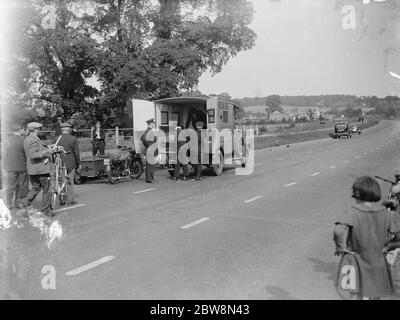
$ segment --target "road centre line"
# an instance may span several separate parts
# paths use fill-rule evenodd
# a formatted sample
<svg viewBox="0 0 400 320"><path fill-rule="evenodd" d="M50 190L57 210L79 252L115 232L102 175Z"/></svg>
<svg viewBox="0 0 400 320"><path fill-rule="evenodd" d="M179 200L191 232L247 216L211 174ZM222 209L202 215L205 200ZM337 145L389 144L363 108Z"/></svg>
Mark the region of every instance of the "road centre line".
<svg viewBox="0 0 400 320"><path fill-rule="evenodd" d="M182 226L181 229L188 229L194 226L204 222L210 219L211 218L206 217L204 218L202 218L186 225Z"/></svg>
<svg viewBox="0 0 400 320"><path fill-rule="evenodd" d="M102 258L80 267L67 272L66 273L67 276L72 276L77 275L83 272L87 271L112 260L116 258L113 256L106 256Z"/></svg>
<svg viewBox="0 0 400 320"><path fill-rule="evenodd" d="M263 165L263 163L256 163L255 166L259 166Z"/></svg>
<svg viewBox="0 0 400 320"><path fill-rule="evenodd" d="M250 199L244 201L244 203L250 203L255 201L263 197L261 196L258 196L254 197Z"/></svg>
<svg viewBox="0 0 400 320"><path fill-rule="evenodd" d="M331 169L335 169L337 167L334 165L329 168Z"/></svg>
<svg viewBox="0 0 400 320"><path fill-rule="evenodd" d="M356 156L353 158L358 159L359 159L359 156Z"/></svg>
<svg viewBox="0 0 400 320"><path fill-rule="evenodd" d="M349 161L350 160L345 160L344 163L348 163Z"/></svg>
<svg viewBox="0 0 400 320"><path fill-rule="evenodd" d="M316 172L310 175L312 177L316 176L320 174L319 172Z"/></svg>
<svg viewBox="0 0 400 320"><path fill-rule="evenodd" d="M86 206L86 204L81 204L77 205L68 207L61 208L61 209L54 210L51 212L56 213L61 212L73 209L80 207Z"/></svg>
<svg viewBox="0 0 400 320"><path fill-rule="evenodd" d="M132 194L139 194L155 190L155 188L150 188L148 189L147 189L135 192Z"/></svg>
<svg viewBox="0 0 400 320"><path fill-rule="evenodd" d="M288 187L298 184L295 182L294 182L284 185L284 187Z"/></svg>

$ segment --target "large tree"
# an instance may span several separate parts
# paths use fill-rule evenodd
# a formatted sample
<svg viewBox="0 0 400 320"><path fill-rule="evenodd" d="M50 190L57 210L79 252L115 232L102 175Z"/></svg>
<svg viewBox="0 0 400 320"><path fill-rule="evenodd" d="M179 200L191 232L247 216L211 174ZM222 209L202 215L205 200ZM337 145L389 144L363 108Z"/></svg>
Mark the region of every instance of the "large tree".
<svg viewBox="0 0 400 320"><path fill-rule="evenodd" d="M12 33L15 38L13 45L15 52L12 58L13 65L16 71L18 86L23 84L24 90L19 97L19 101L29 107L41 108L50 117L57 115L63 115L67 120L77 111L90 109L97 94L97 90L86 83L86 79L92 76L97 69L96 64L99 52L97 41L90 36L87 26L88 22L85 17L79 16L74 11L72 4L66 1L45 1L39 0L35 1L21 0L15 10L16 18L12 27ZM46 24L46 15L51 15L50 19L54 19L54 25ZM52 11L43 11L47 5L51 5ZM24 70L21 74L18 70Z"/></svg>
<svg viewBox="0 0 400 320"><path fill-rule="evenodd" d="M123 0L96 0L98 4L93 25L95 32L104 40L101 44L102 48L102 60L99 65L98 76L103 88L104 103L120 109L126 105L126 100L130 98L157 99L177 95L183 91L189 91L196 88L200 77L207 69L214 73L220 72L229 59L239 52L253 47L255 40L255 34L248 26L252 20L253 10L250 2L243 0L216 0L212 1L176 0L160 0L156 1L140 0L133 1Z"/></svg>
<svg viewBox="0 0 400 320"><path fill-rule="evenodd" d="M24 91L24 97L28 104L43 105L54 117L58 111L67 118L79 110L88 117L104 117L110 120L110 124L117 124L130 98L156 99L170 96L195 89L202 74L208 69L213 73L220 72L229 59L241 51L252 48L255 42L255 34L248 26L252 20L253 10L251 3L246 0L84 0L79 1L21 0L18 10L18 23L14 30L18 41L18 50L15 61L27 73L22 82L30 89ZM55 16L54 27L46 28L42 23L47 13L42 11L48 5L52 6L51 14ZM87 79L94 77L100 83L100 92L88 84Z"/></svg>

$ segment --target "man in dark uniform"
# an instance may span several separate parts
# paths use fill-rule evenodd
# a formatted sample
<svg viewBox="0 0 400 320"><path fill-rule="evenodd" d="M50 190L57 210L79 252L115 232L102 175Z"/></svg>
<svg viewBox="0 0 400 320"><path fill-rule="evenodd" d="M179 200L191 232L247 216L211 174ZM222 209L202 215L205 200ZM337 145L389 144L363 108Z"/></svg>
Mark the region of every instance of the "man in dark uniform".
<svg viewBox="0 0 400 320"><path fill-rule="evenodd" d="M145 147L146 151L146 182L149 183L157 183L157 182L154 178L155 162L155 158L158 154L158 150L156 149L154 153L155 154L150 154L152 151L148 149L154 144L157 143L157 137L154 130L155 124L155 123L154 119L150 119L146 121L148 127L144 133L141 137L141 141ZM149 150L149 154L147 154L148 152Z"/></svg>
<svg viewBox="0 0 400 320"><path fill-rule="evenodd" d="M57 121L55 125L55 139L57 140L58 137L62 134L61 127L62 121L62 117L58 116L60 117L57 117Z"/></svg>
<svg viewBox="0 0 400 320"><path fill-rule="evenodd" d="M182 160L179 155L179 152L182 147L186 142L187 141L180 141L179 138L179 134L181 131L181 127L177 127L176 130L177 150L177 161L175 165L174 166L174 173L173 180L176 181L179 179L179 174L180 168L182 165L183 171L183 175L182 180L186 180L188 176L188 164L186 163L182 163Z"/></svg>
<svg viewBox="0 0 400 320"><path fill-rule="evenodd" d="M19 203L28 193L28 181L26 157L24 149L24 140L27 133L26 126L19 124L15 124L13 127L13 134L7 138L7 142L5 156L5 168L7 173L6 205L11 209L14 195L15 195L15 207L18 207Z"/></svg>
<svg viewBox="0 0 400 320"><path fill-rule="evenodd" d="M50 196L50 170L51 163L50 159L53 152L38 138L38 134L42 125L36 122L32 122L27 125L30 133L24 140L24 148L27 159L27 170L32 187L27 196L20 203L21 207L29 206L39 193L42 191L42 206L41 213L51 217L55 215L51 212Z"/></svg>
<svg viewBox="0 0 400 320"><path fill-rule="evenodd" d="M66 153L67 154L61 153L61 158L65 164L67 169L68 186L67 199L67 204L76 204L77 202L74 198L74 185L75 171L79 168L80 164L80 155L77 138L71 134L72 128L71 124L67 123L61 124L62 133L61 138L58 143L58 145L63 147Z"/></svg>
<svg viewBox="0 0 400 320"><path fill-rule="evenodd" d="M204 124L202 121L198 121L195 125L196 125L197 141L197 164L195 165L196 171L196 177L195 179L196 181L204 179L202 177L202 131Z"/></svg>
<svg viewBox="0 0 400 320"><path fill-rule="evenodd" d="M97 121L96 126L91 130L92 144L93 149L92 150L93 156L96 156L98 151L99 151L101 156L105 154L105 132L102 127L101 129L101 125L100 121Z"/></svg>

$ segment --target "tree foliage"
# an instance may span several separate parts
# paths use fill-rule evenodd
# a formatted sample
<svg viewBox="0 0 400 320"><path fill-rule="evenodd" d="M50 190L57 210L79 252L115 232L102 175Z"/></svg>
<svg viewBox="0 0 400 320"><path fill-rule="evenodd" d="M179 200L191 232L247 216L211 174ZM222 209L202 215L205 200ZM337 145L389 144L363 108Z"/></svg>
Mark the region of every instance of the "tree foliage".
<svg viewBox="0 0 400 320"><path fill-rule="evenodd" d="M254 46L256 35L249 27L253 17L253 8L248 0L84 0L76 1L20 0L17 10L17 22L13 27L17 51L13 58L13 64L20 75L14 86L20 88L19 97L27 105L43 104L50 111L50 117L62 113L66 119L78 111L88 118L102 118L112 124L119 124L129 98L154 99L172 96L195 89L202 74L207 70L217 74L229 60L241 51L250 49ZM46 28L43 24L44 14L42 10L50 5L54 8L55 28ZM100 91L87 83L91 77L100 83Z"/></svg>
<svg viewBox="0 0 400 320"><path fill-rule="evenodd" d="M268 113L272 113L276 111L282 112L283 110L281 106L282 105L282 101L280 96L276 95L271 95L267 97L266 96L266 100L265 105L267 106L266 110Z"/></svg>

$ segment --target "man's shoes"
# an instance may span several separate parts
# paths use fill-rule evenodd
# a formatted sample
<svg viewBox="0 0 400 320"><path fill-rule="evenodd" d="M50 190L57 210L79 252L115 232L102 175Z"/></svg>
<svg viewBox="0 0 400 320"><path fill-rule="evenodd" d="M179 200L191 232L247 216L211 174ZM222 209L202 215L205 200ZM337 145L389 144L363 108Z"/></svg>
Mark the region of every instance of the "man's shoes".
<svg viewBox="0 0 400 320"><path fill-rule="evenodd" d="M153 183L151 184L155 183L159 183L157 181L153 180L151 181L145 181L148 183Z"/></svg>
<svg viewBox="0 0 400 320"><path fill-rule="evenodd" d="M50 210L46 212L42 212L44 215L50 218L54 217L55 215L55 213Z"/></svg>

